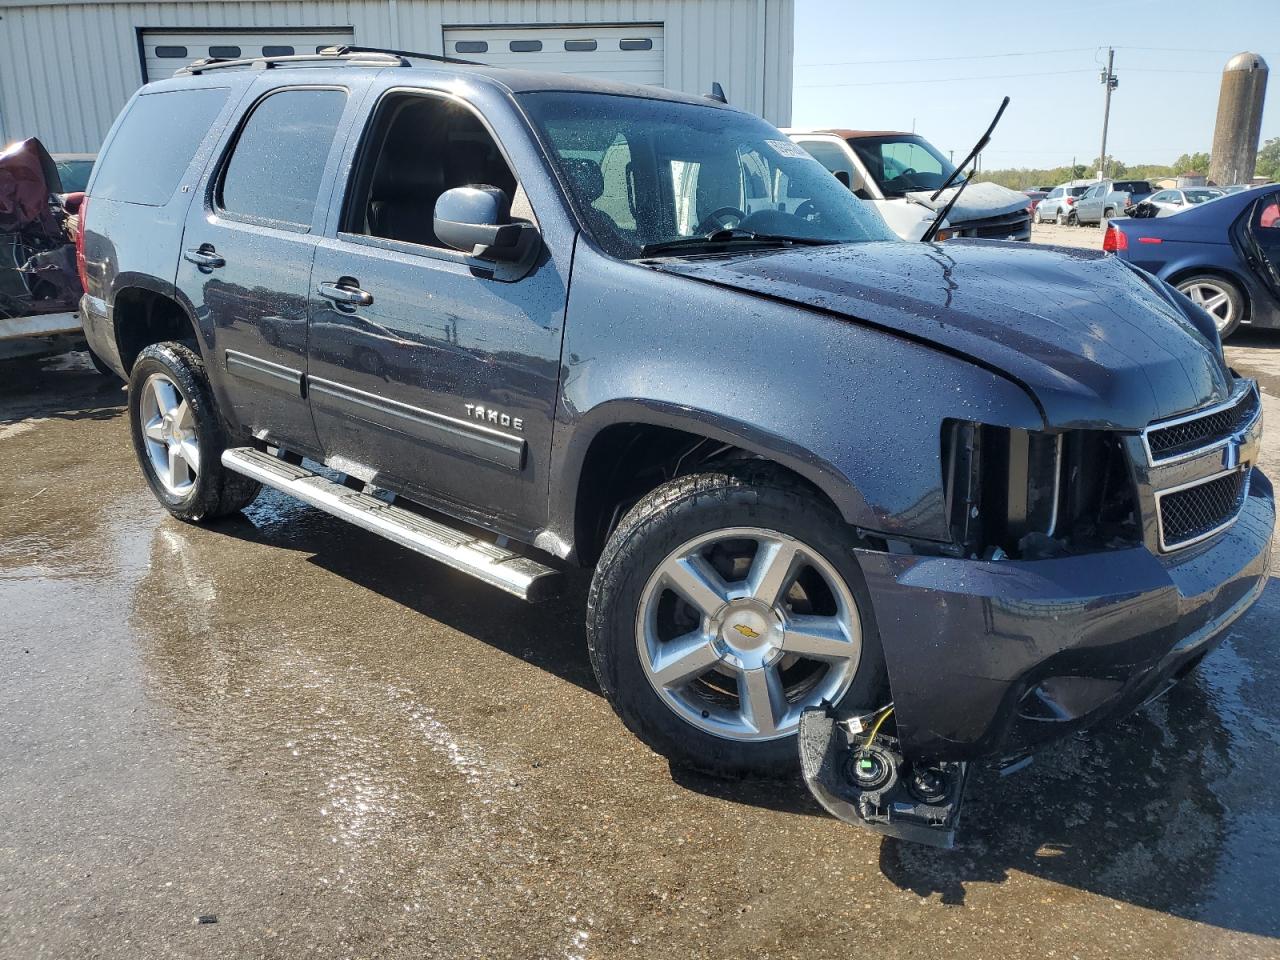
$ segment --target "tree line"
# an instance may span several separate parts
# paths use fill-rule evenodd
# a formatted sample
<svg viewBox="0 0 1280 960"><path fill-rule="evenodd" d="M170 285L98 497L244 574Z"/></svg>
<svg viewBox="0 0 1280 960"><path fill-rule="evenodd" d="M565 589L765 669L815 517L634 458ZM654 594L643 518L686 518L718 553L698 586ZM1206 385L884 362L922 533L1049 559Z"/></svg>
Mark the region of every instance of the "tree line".
<svg viewBox="0 0 1280 960"><path fill-rule="evenodd" d="M1101 166L1101 158L1096 158L1089 164L1066 165L1050 168L1021 168L982 170L974 177L975 181L991 181L1018 191L1037 186L1052 186L1072 180L1092 179ZM1139 179L1157 179L1191 172L1205 174L1209 172L1210 156L1207 152L1183 153L1171 164L1140 164L1130 165L1109 156L1107 166L1109 176ZM1266 139L1258 154L1256 175L1280 182L1280 137Z"/></svg>

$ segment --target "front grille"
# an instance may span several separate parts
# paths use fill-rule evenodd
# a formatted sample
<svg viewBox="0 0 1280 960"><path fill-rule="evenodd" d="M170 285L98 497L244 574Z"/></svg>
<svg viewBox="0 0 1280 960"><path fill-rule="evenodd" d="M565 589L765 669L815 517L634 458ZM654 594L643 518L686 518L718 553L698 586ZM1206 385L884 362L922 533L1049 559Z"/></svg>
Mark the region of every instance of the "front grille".
<svg viewBox="0 0 1280 960"><path fill-rule="evenodd" d="M1218 407L1205 414L1182 419L1165 426L1157 425L1147 430L1146 439L1152 462L1156 463L1168 460L1214 445L1237 433L1251 422L1259 411L1259 396L1251 385L1228 405Z"/></svg>
<svg viewBox="0 0 1280 960"><path fill-rule="evenodd" d="M1030 216L1024 208L1004 214L954 223L952 227L965 237L993 239L1006 239L1012 237L1020 238L1030 233Z"/></svg>
<svg viewBox="0 0 1280 960"><path fill-rule="evenodd" d="M1224 474L1195 485L1159 495L1159 515L1161 548L1168 550L1200 540L1231 523L1240 512L1247 492L1247 469Z"/></svg>

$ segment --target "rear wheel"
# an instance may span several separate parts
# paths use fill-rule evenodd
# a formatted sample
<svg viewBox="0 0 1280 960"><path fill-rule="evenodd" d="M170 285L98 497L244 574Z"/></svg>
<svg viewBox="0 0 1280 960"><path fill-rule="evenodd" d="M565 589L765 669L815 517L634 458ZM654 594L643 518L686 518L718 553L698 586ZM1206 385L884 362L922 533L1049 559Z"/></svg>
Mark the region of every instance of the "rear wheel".
<svg viewBox="0 0 1280 960"><path fill-rule="evenodd" d="M719 775L789 776L797 767L796 735L802 710L826 702L848 709L869 709L884 702L883 659L864 581L852 552L852 539L839 515L801 482L768 465L761 464L676 479L651 493L627 514L609 541L592 581L587 621L592 662L603 691L627 726L649 745L676 763Z"/></svg>
<svg viewBox="0 0 1280 960"><path fill-rule="evenodd" d="M192 349L178 342L165 342L145 347L132 367L129 383L129 416L134 446L141 468L154 494L174 517L191 521L211 520L234 513L252 501L261 489L258 483L222 467L221 454L229 446L227 432L217 412L201 359Z"/></svg>
<svg viewBox="0 0 1280 960"><path fill-rule="evenodd" d="M1224 340L1239 327L1244 311L1244 297L1238 286L1231 281L1216 275L1204 274L1187 277L1177 283L1177 289L1210 314L1218 330L1220 339Z"/></svg>
<svg viewBox="0 0 1280 960"><path fill-rule="evenodd" d="M1059 209L1057 214L1056 221L1059 226L1063 226L1074 225L1075 221L1073 213Z"/></svg>

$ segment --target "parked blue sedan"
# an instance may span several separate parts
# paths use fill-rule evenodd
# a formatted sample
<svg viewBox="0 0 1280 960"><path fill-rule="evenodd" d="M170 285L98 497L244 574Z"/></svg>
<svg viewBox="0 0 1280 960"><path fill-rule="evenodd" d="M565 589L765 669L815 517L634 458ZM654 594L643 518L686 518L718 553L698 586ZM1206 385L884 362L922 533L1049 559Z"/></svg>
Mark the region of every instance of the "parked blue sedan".
<svg viewBox="0 0 1280 960"><path fill-rule="evenodd" d="M1163 218L1123 218L1110 221L1103 248L1171 283L1212 315L1223 340L1243 323L1256 327L1280 327L1280 185L1273 184L1235 193Z"/></svg>

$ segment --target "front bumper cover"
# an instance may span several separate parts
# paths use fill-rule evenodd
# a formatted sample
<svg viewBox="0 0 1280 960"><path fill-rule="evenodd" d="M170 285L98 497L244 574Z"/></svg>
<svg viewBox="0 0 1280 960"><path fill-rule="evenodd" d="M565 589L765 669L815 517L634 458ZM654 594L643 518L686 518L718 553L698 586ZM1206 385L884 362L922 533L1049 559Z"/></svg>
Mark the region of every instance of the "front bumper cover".
<svg viewBox="0 0 1280 960"><path fill-rule="evenodd" d="M884 648L899 740L905 757L931 761L965 761L991 757L1016 758L1042 744L1109 717L1125 714L1163 691L1221 639L1226 628L1258 598L1267 580L1275 515L1272 483L1255 467L1244 509L1234 524L1205 543L1160 557L1144 547L1040 561L982 561L858 551Z"/></svg>

